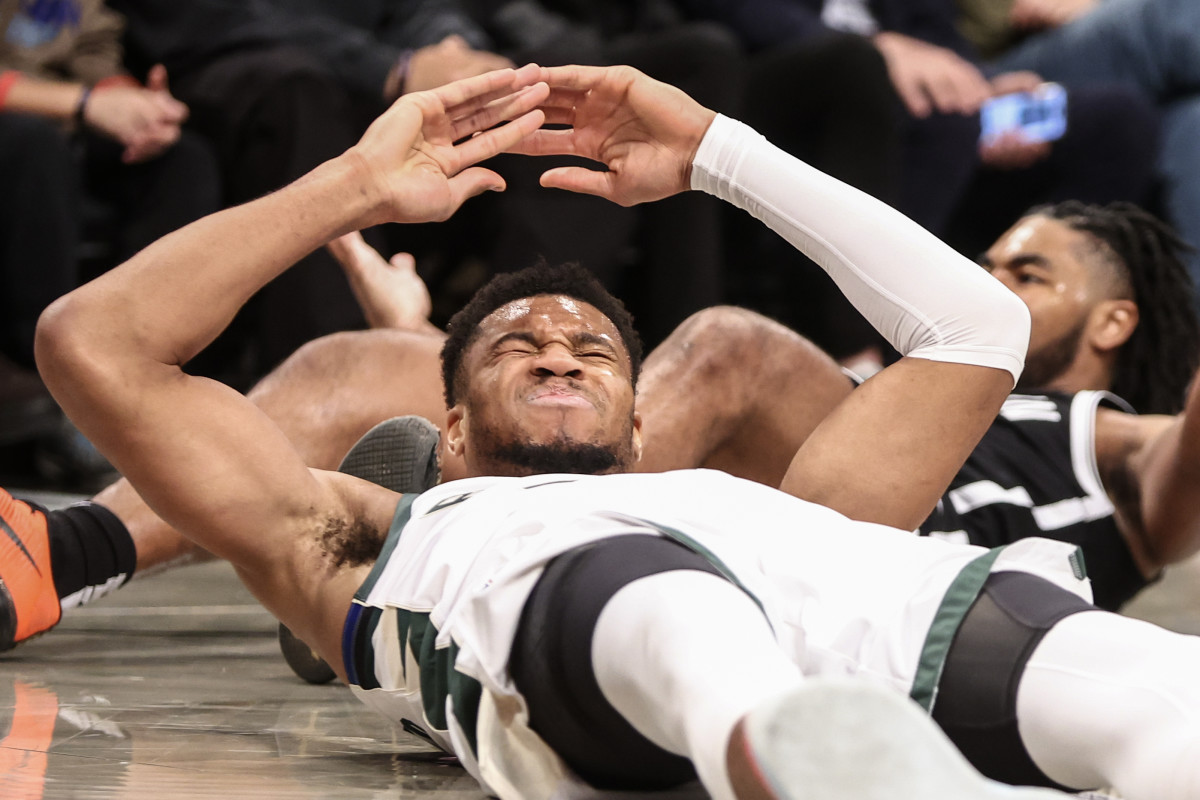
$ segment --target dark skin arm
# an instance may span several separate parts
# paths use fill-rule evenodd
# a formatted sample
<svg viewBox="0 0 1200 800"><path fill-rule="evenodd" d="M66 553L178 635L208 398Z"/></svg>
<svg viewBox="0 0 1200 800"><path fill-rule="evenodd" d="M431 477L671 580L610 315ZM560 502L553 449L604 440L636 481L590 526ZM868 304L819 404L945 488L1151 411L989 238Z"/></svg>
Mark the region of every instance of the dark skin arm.
<svg viewBox="0 0 1200 800"><path fill-rule="evenodd" d="M532 85L537 71L493 73L401 99L374 123L356 146L276 193L202 219L151 245L126 263L55 302L40 319L36 346L39 369L63 409L130 481L151 509L194 542L233 563L241 578L262 603L332 664L340 665L340 630L350 598L366 567L339 569L326 556L323 534L355 527L385 530L398 495L342 474L310 470L279 428L246 398L218 383L186 374L182 365L208 344L255 291L310 251L343 233L387 221L412 222L444 220L472 195L505 186L498 174L472 165L510 146L542 124L542 113L530 110L545 96L545 86Z"/></svg>
<svg viewBox="0 0 1200 800"><path fill-rule="evenodd" d="M1109 409L1099 409L1096 421L1096 458L1105 487L1115 506L1118 523L1143 574L1152 578L1165 566L1182 560L1200 550L1200 387L1197 383L1191 389L1184 412L1178 416L1136 416Z"/></svg>

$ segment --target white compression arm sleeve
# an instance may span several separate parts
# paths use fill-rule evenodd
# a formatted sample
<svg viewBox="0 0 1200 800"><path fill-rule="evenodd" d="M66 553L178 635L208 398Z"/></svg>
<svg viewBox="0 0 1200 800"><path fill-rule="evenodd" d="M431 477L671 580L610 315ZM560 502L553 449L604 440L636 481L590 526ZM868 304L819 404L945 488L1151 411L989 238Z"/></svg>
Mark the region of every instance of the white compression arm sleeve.
<svg viewBox="0 0 1200 800"><path fill-rule="evenodd" d="M811 167L774 146L746 125L718 114L702 141L693 164L691 185L748 211L805 253L830 274L847 298L901 354L932 360L992 367L1009 371L1015 382L1021 372L1029 339L1029 312L1021 300L994 278L893 208Z"/></svg>

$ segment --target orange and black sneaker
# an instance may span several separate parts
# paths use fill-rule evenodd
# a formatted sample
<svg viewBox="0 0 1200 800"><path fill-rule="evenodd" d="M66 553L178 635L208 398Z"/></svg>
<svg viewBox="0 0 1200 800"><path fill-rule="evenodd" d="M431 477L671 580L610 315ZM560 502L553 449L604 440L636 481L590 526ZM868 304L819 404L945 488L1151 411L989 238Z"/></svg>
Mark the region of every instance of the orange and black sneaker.
<svg viewBox="0 0 1200 800"><path fill-rule="evenodd" d="M50 565L50 549L46 514L13 497L0 488L0 652L8 650L31 637L49 630L59 622L62 612Z"/></svg>

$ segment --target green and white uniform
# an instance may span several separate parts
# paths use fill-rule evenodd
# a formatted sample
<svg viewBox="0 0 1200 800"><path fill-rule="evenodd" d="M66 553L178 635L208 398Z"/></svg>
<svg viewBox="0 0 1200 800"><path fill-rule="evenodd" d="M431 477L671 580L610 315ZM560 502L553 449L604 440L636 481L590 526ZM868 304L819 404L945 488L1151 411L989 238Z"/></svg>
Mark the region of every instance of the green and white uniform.
<svg viewBox="0 0 1200 800"><path fill-rule="evenodd" d="M929 632L937 616L942 636L951 635L960 616L953 608L956 592L962 614L988 570L1014 569L1034 573L1088 599L1090 586L1078 572L1072 545L1031 538L1006 547L974 577L967 567L991 551L924 538L883 526L849 520L840 514L763 486L710 470L686 470L662 474L594 476L548 475L519 478L477 478L445 484L401 504L381 558L357 596L347 624L345 660L357 696L387 716L421 726L438 745L457 754L484 785L508 782L496 779L544 759L543 775L571 778L524 725L521 700L506 671L512 640L524 602L546 563L560 553L606 537L637 532L672 537L706 557L759 604L783 649L806 675L858 675L905 693L929 691L916 683L936 681L936 668L922 667L922 653L938 645ZM720 635L722 620L712 620L713 635Z"/></svg>

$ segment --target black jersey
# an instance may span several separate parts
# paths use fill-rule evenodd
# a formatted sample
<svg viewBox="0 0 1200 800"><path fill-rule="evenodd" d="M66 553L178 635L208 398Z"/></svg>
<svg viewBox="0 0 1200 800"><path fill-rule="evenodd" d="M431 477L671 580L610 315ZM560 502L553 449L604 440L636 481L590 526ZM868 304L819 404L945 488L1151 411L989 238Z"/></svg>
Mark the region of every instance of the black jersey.
<svg viewBox="0 0 1200 800"><path fill-rule="evenodd" d="M1070 542L1081 547L1097 605L1114 610L1147 584L1114 520L1114 508L1102 484L1096 464L1094 440L1096 409L1101 403L1133 413L1125 403L1109 393L1089 391L1076 394L1010 395L998 416L953 481L934 513L919 529L922 534L993 547L1034 535Z"/></svg>

